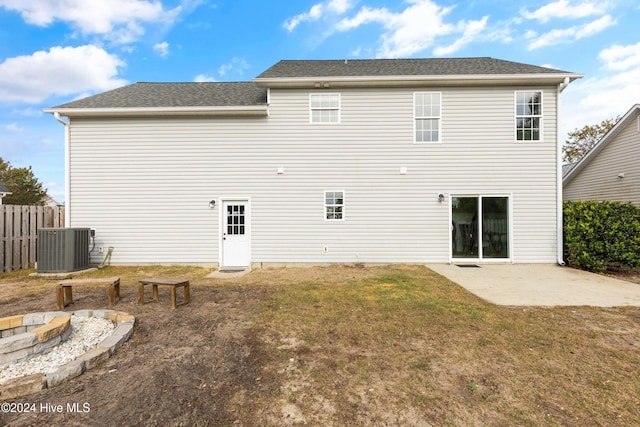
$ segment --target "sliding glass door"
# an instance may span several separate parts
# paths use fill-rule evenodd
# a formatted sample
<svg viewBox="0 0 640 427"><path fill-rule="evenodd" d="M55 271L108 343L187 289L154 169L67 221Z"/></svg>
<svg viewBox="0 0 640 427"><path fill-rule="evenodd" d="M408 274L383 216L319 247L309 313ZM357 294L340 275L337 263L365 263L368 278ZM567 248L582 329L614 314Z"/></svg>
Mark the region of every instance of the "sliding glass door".
<svg viewBox="0 0 640 427"><path fill-rule="evenodd" d="M509 249L509 198L504 196L452 196L451 201L452 216L451 235L452 257L462 259L506 259L510 258Z"/></svg>

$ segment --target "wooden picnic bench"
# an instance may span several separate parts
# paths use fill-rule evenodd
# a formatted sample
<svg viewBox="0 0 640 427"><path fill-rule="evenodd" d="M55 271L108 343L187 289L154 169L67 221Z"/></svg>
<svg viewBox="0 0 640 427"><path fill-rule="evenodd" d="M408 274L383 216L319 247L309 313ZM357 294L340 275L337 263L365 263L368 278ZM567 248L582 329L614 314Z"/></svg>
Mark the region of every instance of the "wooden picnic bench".
<svg viewBox="0 0 640 427"><path fill-rule="evenodd" d="M120 298L120 281L119 277L111 277L107 278L79 279L68 279L60 281L56 285L56 293L58 309L63 309L67 305L73 303L73 299L72 290L73 286L96 285L106 285L109 304L112 307Z"/></svg>
<svg viewBox="0 0 640 427"><path fill-rule="evenodd" d="M176 309L177 303L176 289L179 287L183 287L183 300L180 305L188 304L190 301L190 287L188 280L180 280L157 278L150 278L148 279L140 280L138 292L139 299L138 301L139 305L145 305L144 290L145 285L152 285L152 300L158 302L158 285L170 286L171 304L172 309Z"/></svg>

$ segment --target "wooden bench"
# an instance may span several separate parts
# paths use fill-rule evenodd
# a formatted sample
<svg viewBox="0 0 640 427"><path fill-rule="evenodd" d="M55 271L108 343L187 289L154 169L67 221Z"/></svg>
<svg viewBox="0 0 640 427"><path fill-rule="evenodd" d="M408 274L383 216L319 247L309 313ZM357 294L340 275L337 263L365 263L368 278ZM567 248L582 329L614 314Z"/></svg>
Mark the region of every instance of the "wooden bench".
<svg viewBox="0 0 640 427"><path fill-rule="evenodd" d="M56 286L56 293L58 309L62 309L69 304L73 303L72 286L97 285L106 285L109 304L112 307L120 298L120 281L119 277L111 277L109 278L81 279L69 279L58 282Z"/></svg>
<svg viewBox="0 0 640 427"><path fill-rule="evenodd" d="M176 309L177 305L176 289L179 287L183 287L183 301L180 305L188 304L190 301L190 295L189 280L179 280L156 278L151 278L149 279L139 280L139 286L138 293L139 299L138 301L139 305L145 305L144 290L145 285L152 285L152 293L153 301L158 301L158 285L170 286L171 304L172 309Z"/></svg>

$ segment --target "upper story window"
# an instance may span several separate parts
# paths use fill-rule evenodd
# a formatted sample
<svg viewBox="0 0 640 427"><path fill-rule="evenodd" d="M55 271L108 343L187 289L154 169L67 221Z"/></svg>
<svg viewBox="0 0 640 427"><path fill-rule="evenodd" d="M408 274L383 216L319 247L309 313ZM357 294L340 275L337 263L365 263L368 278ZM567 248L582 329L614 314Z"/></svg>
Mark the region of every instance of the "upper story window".
<svg viewBox="0 0 640 427"><path fill-rule="evenodd" d="M542 91L515 91L515 117L516 141L542 141Z"/></svg>
<svg viewBox="0 0 640 427"><path fill-rule="evenodd" d="M414 133L414 141L417 143L432 142L441 142L441 92L416 92L414 95L414 123L415 128Z"/></svg>
<svg viewBox="0 0 640 427"><path fill-rule="evenodd" d="M310 94L310 123L340 123L340 94L330 93L323 93L321 94Z"/></svg>
<svg viewBox="0 0 640 427"><path fill-rule="evenodd" d="M344 191L325 191L325 220L343 220L344 208Z"/></svg>

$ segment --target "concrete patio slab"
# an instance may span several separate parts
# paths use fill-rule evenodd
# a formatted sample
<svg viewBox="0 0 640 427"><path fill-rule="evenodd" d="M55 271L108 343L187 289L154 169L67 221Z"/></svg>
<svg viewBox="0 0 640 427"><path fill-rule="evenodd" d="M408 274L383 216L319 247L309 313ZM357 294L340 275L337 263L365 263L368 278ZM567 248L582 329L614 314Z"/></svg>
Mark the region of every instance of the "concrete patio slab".
<svg viewBox="0 0 640 427"><path fill-rule="evenodd" d="M486 301L500 305L531 306L592 306L605 307L628 306L640 306L640 285L584 271L552 264L478 264L478 267L461 267L455 264L428 264L427 267L455 282Z"/></svg>
<svg viewBox="0 0 640 427"><path fill-rule="evenodd" d="M205 277L207 278L228 279L241 277L249 273L252 270L248 268L243 270L218 270L214 271Z"/></svg>

